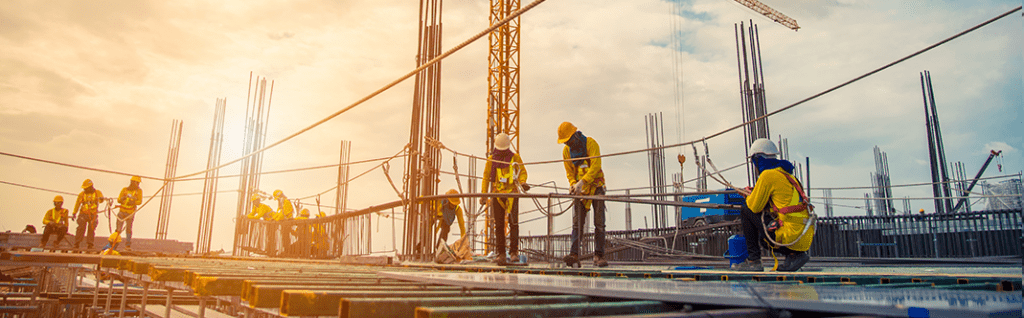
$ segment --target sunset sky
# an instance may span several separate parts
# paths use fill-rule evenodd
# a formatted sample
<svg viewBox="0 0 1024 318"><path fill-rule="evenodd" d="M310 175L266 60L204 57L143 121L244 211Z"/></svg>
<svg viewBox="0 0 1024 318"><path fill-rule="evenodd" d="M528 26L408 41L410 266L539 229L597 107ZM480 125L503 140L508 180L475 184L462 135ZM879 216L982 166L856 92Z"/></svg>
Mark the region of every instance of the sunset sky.
<svg viewBox="0 0 1024 318"><path fill-rule="evenodd" d="M0 2L0 152L151 177L163 177L172 120L184 120L178 175L205 170L216 98L228 98L222 162L241 156L249 73L275 81L267 141L275 142L343 108L415 68L418 2L381 0L312 1L6 1ZM741 123L733 24L751 20L759 26L769 111L779 109L898 59L1020 5L1020 0L943 1L767 0L763 2L797 20L802 28L794 32L731 0L682 0L683 15L674 18L671 1L548 0L521 17L521 155L526 162L560 159L562 146L555 142L558 123L570 121L599 142L604 154L645 149L644 115L663 113L667 144L699 139ZM1024 20L1018 12L892 68L770 118L772 139L788 138L791 158L811 158L812 188L870 186L874 145L887 153L893 185L930 182L919 72L930 70L949 162L963 161L970 176L977 172L991 149L1004 151L984 176L1018 174L1024 167L1024 94ZM413 84L411 79L344 114L265 153L264 171L337 164L341 139L352 141L351 161L390 156L408 143ZM0 230L20 231L28 223L42 230L42 218L56 192L78 193L83 179L89 178L109 197L128 185L128 177L0 156ZM441 141L451 149L483 156L486 136L487 42L485 37L443 61ZM449 49L488 26L488 1L445 1L443 47ZM168 238L195 242L202 181L177 183ZM335 168L263 176L262 191L281 189L291 198L310 196L335 186ZM609 190L649 186L645 153L604 158ZM351 183L348 207L357 209L399 199L379 169ZM237 192L219 193L212 249L231 249ZM708 140L711 158L720 169L742 162L744 150L741 130ZM683 108L674 105L671 20L682 23ZM561 164L528 165L532 185L551 181L567 187ZM139 212L134 237L153 238L160 202L156 199ZM392 250L390 220L374 216L374 251ZM837 215L864 215L863 200L838 200ZM608 210L609 230L624 229L623 204L611 203ZM895 197L930 197L930 186L893 189ZM651 208L633 204L633 228L642 227ZM522 234L542 235L543 220L523 224ZM147 197L160 188L160 181L147 178L141 183ZM390 177L400 183L404 161L391 162ZM862 197L869 189L833 191L835 197ZM218 190L237 191L238 178L223 178ZM570 214L557 219L555 230L568 234ZM744 171L725 173L730 182L746 184ZM913 200L912 209L933 210L931 200ZM441 190L457 186L452 175L442 175ZM692 158L692 148L666 150L671 159L681 151ZM363 163L350 169L353 176L375 166ZM107 220L101 217L97 235L108 235ZM444 153L443 170L452 171L451 153ZM238 174L238 164L222 169L224 175ZM468 159L459 158L459 172L468 172ZM684 171L689 179L697 173L689 161ZM679 171L673 158L666 163L670 173ZM73 208L74 196L64 195L67 209ZM532 202L522 201L522 211L535 209ZM334 205L333 192L324 197L325 205ZM519 217L524 221L541 216L535 212Z"/></svg>

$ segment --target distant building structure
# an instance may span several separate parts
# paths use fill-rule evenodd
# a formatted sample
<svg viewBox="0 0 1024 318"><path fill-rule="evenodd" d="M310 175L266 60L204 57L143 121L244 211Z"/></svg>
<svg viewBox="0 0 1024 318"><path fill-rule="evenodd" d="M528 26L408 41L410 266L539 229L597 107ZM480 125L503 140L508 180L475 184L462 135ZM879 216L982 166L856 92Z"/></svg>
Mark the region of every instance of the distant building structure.
<svg viewBox="0 0 1024 318"><path fill-rule="evenodd" d="M988 197L987 202L986 210L1022 209L1022 205L1024 190L1021 179L1010 179L994 184L990 184L983 181L981 183L984 195L989 196L999 196L997 197Z"/></svg>

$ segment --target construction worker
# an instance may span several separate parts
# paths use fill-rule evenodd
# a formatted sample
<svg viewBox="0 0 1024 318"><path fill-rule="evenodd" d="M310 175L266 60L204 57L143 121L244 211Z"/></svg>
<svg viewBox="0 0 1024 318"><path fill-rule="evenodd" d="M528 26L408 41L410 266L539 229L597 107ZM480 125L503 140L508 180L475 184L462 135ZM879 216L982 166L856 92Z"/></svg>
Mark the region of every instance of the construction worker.
<svg viewBox="0 0 1024 318"><path fill-rule="evenodd" d="M524 192L530 188L525 183L527 179L527 172L520 156L510 149L510 137L505 133L499 133L494 138L494 145L484 169L481 189L483 193L520 193L520 186ZM519 245L518 198L490 198L490 209L493 221L496 244L496 263L502 266L510 264L506 258L505 224L507 215L509 232L509 255L512 260L518 260ZM480 198L481 205L487 204L487 198Z"/></svg>
<svg viewBox="0 0 1024 318"><path fill-rule="evenodd" d="M278 202L278 209L274 217L274 221L280 221L293 219L294 215L293 207L291 201L285 196L281 190L276 190L273 192L273 196Z"/></svg>
<svg viewBox="0 0 1024 318"><path fill-rule="evenodd" d="M64 200L62 196L58 195L53 200L54 208L48 210L44 216L43 222L44 226L43 234L41 240L40 247L45 247L51 234L56 234L56 240L54 244L55 248L60 245L68 229L68 210L62 207Z"/></svg>
<svg viewBox="0 0 1024 318"><path fill-rule="evenodd" d="M122 240L119 233L115 231L115 232L111 234L108 238L108 243L104 247L100 254L101 255L110 255L117 256L121 255L116 249L118 245Z"/></svg>
<svg viewBox="0 0 1024 318"><path fill-rule="evenodd" d="M792 176L794 165L788 161L777 159L778 150L774 143L767 139L762 138L754 141L749 150L749 158L759 174L754 187L740 192L746 196L745 203L741 210L741 224L747 244L748 256L745 262L733 265L732 269L739 271L764 271L760 258L762 245L776 253L786 254L785 262L776 269L780 271L796 271L810 260L806 252L810 247L815 230L813 220L810 220L809 203L798 180ZM771 214L778 219L770 222L767 232L765 226L766 214Z"/></svg>
<svg viewBox="0 0 1024 318"><path fill-rule="evenodd" d="M78 249L82 240L86 239L87 248L92 249L94 245L95 229L98 224L98 215L100 203L105 200L101 191L94 188L93 182L89 179L85 179L82 185L83 191L77 197L72 215L72 219L76 219L77 223L74 248ZM83 236L87 231L88 237ZM77 217L80 212L82 217Z"/></svg>
<svg viewBox="0 0 1024 318"><path fill-rule="evenodd" d="M247 218L255 220L257 219L272 220L274 216L273 210L267 205L261 203L262 197L257 193L252 195L251 199L252 203L252 207L251 211L247 216Z"/></svg>
<svg viewBox="0 0 1024 318"><path fill-rule="evenodd" d="M300 212L298 217L297 217L294 219L300 220L304 220L309 219L310 215L310 213L308 209L307 208L303 208Z"/></svg>
<svg viewBox="0 0 1024 318"><path fill-rule="evenodd" d="M463 210L460 205L460 199L456 197L450 197L449 199L436 202L435 207L435 214L436 226L434 230L435 236L440 230L440 239L446 243L452 225L457 218L460 229L460 238L466 236L466 230ZM458 190L454 189L449 189L446 194L449 195L459 194Z"/></svg>
<svg viewBox="0 0 1024 318"><path fill-rule="evenodd" d="M570 193L580 195L602 195L606 194L605 180L602 168L599 145L594 139L583 135L574 125L568 122L562 122L557 131L558 137L557 142L565 145L563 149L563 164L568 181L571 186ZM605 245L605 214L606 208L603 200L585 200L573 199L573 221L570 254L562 258L568 266L579 265L580 241L583 234L585 219L591 205L594 209L594 265L600 267L608 267L608 262L604 259ZM587 159L576 159L588 157L596 157Z"/></svg>
<svg viewBox="0 0 1024 318"><path fill-rule="evenodd" d="M141 177L137 176L131 177L129 186L122 189L118 197L117 201L120 207L117 216L117 221L116 232L121 233L126 233L127 239L125 240L126 248L130 249L131 245L135 213L142 202L143 193L140 187ZM122 227L126 224L126 228ZM122 232L123 229L127 232Z"/></svg>

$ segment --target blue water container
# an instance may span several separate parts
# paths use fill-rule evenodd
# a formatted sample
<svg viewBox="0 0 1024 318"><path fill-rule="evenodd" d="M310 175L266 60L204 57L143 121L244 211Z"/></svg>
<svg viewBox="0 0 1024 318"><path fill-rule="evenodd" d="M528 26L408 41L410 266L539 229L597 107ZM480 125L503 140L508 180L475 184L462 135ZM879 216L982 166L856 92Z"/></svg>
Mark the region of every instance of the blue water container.
<svg viewBox="0 0 1024 318"><path fill-rule="evenodd" d="M740 235L732 235L728 240L728 250L724 257L729 259L730 263L730 266L744 262L748 256L746 241L744 236Z"/></svg>

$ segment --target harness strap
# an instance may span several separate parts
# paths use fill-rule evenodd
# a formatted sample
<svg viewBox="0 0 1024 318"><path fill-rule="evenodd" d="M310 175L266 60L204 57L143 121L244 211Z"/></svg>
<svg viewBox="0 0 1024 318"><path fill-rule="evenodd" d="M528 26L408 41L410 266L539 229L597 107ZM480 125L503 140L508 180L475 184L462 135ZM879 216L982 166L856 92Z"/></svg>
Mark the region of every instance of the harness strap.
<svg viewBox="0 0 1024 318"><path fill-rule="evenodd" d="M804 192L802 188L796 180L790 175L786 173L783 173L799 195L800 199L800 203L796 205L779 208L773 202L769 201L771 209L774 213L783 214L798 212L804 210L813 211L813 205L808 204L809 199Z"/></svg>

